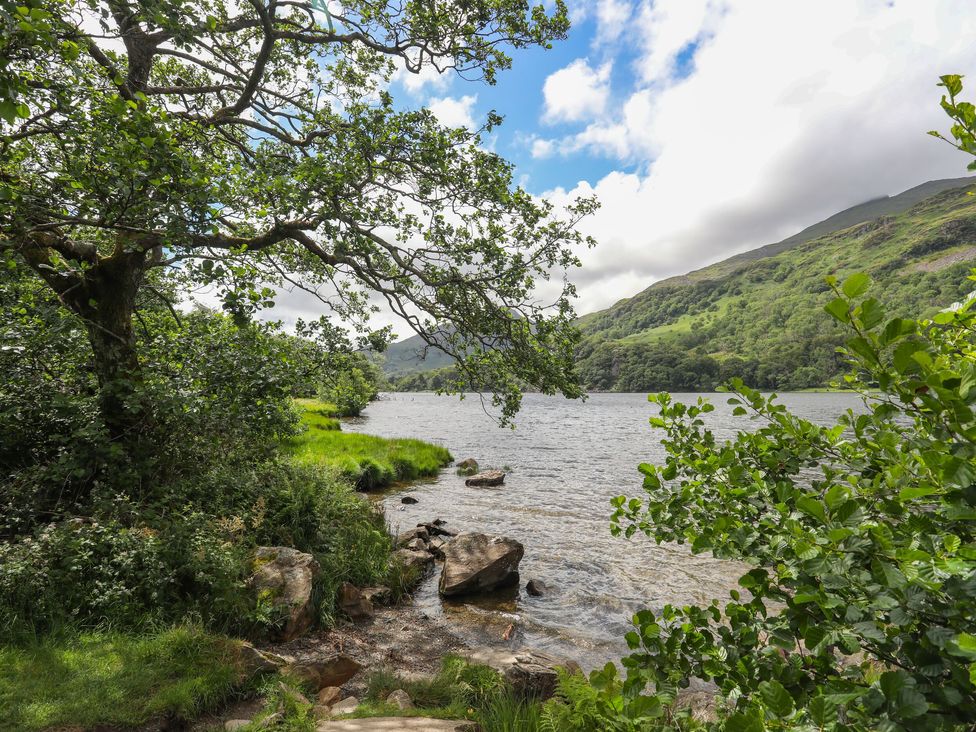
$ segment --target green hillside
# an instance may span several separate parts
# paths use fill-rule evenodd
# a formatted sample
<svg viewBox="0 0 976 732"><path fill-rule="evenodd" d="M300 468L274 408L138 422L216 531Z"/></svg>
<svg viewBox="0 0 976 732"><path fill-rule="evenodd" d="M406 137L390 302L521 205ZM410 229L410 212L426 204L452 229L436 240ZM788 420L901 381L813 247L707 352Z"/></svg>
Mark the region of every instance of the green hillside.
<svg viewBox="0 0 976 732"><path fill-rule="evenodd" d="M757 388L796 389L826 386L844 370L834 351L842 336L821 310L828 299L824 276L866 270L875 280L873 295L906 316L935 310L955 301L970 289L965 277L976 264L976 199L971 178L930 181L896 196L872 200L834 215L782 241L746 252L679 277L663 280L608 309L583 316L578 321L584 336L579 352L579 371L589 390L647 391L662 390L685 391L707 390L736 374ZM410 338L391 347L384 369L399 389L434 389L449 382L450 373L448 357L431 349L425 360L419 357L420 339Z"/></svg>
<svg viewBox="0 0 976 732"><path fill-rule="evenodd" d="M873 295L903 315L923 313L950 304L972 288L965 277L976 261L976 196L969 195L975 188L962 180L932 182L892 198L873 201L842 213L785 241L732 258L690 274L660 282L631 298L580 320L585 335L578 358L582 378L590 389L632 391L709 389L733 374L760 388L790 389L823 386L843 370L834 352L842 337L821 308L829 299L823 277L831 273L843 277L856 270L870 273L875 281ZM866 220L856 217L880 211L885 214ZM823 234L833 222L847 227Z"/></svg>

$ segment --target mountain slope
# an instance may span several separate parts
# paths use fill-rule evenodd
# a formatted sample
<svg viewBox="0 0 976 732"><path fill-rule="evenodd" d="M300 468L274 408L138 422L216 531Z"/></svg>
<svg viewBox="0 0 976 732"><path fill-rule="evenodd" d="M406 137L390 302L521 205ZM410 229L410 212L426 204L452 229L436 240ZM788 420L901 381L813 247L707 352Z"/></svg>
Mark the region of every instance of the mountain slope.
<svg viewBox="0 0 976 732"><path fill-rule="evenodd" d="M821 309L829 299L823 277L867 270L876 281L871 293L900 313L916 315L953 302L972 288L965 278L971 266L976 266L976 196L967 195L976 179L963 178L931 181L892 197L872 200L842 211L784 240L752 250L684 275L663 280L607 309L586 315L578 321L584 336L579 352L578 367L589 389L634 391L710 389L735 374L757 387L783 389L824 386L844 369L834 353L842 335ZM443 382L450 359L432 349L424 360L418 357L420 338L409 338L390 347L383 369L405 389L429 388Z"/></svg>
<svg viewBox="0 0 976 732"><path fill-rule="evenodd" d="M829 297L823 279L829 273L842 277L855 271L868 271L876 281L871 293L898 314L918 314L947 305L972 288L964 278L976 259L976 196L969 195L971 179L931 182L895 197L869 202L841 213L789 239L719 263L684 276L656 283L637 295L581 320L584 340L579 353L579 370L589 388L634 391L662 389L679 390L709 389L731 375L740 375L759 388L790 389L825 385L842 370L834 351L842 334L821 311ZM861 217L879 212L890 212L867 222ZM820 234L831 226L852 223L845 228Z"/></svg>

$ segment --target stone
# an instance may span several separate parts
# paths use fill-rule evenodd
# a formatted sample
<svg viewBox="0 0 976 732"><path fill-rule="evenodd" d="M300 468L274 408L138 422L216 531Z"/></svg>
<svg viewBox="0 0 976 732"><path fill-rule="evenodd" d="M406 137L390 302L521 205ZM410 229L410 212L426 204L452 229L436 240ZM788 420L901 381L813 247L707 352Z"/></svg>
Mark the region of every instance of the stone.
<svg viewBox="0 0 976 732"><path fill-rule="evenodd" d="M374 607L378 605L383 606L392 604L394 598L390 588L383 586L375 586L361 589L361 594L370 601Z"/></svg>
<svg viewBox="0 0 976 732"><path fill-rule="evenodd" d="M286 664L285 659L272 653L259 650L249 643L245 641L241 645L238 651L238 657L248 676L258 673L271 672Z"/></svg>
<svg viewBox="0 0 976 732"><path fill-rule="evenodd" d="M415 538L406 544L404 548L414 551L428 551L429 547L427 542L420 538Z"/></svg>
<svg viewBox="0 0 976 732"><path fill-rule="evenodd" d="M465 480L465 486L482 486L487 487L503 485L506 473L498 470L489 470L473 475Z"/></svg>
<svg viewBox="0 0 976 732"><path fill-rule="evenodd" d="M480 732L480 727L474 723L464 720L437 719L424 717L368 717L370 718L333 720L319 723L316 728L316 732Z"/></svg>
<svg viewBox="0 0 976 732"><path fill-rule="evenodd" d="M473 475L477 473L479 469L477 461L472 458L468 458L457 463L457 471L459 475Z"/></svg>
<svg viewBox="0 0 976 732"><path fill-rule="evenodd" d="M348 697L338 702L332 706L331 714L336 715L348 714L355 711L359 704L357 697Z"/></svg>
<svg viewBox="0 0 976 732"><path fill-rule="evenodd" d="M406 571L417 571L422 573L432 564L433 559L427 551L416 551L409 549L400 549L394 552L394 557Z"/></svg>
<svg viewBox="0 0 976 732"><path fill-rule="evenodd" d="M372 619L374 615L372 603L369 598L364 596L360 589L348 582L343 582L340 586L338 596L337 603L340 610L353 621Z"/></svg>
<svg viewBox="0 0 976 732"><path fill-rule="evenodd" d="M329 705L321 704L315 704L312 709L312 715L314 719L319 720L328 719L331 715L331 708Z"/></svg>
<svg viewBox="0 0 976 732"><path fill-rule="evenodd" d="M289 674L308 684L316 693L326 687L338 687L345 683L355 676L361 668L360 664L348 656L342 654L338 654L321 660L306 661L290 665L285 669Z"/></svg>
<svg viewBox="0 0 976 732"><path fill-rule="evenodd" d="M458 533L444 528L443 527L446 522L440 519L435 519L435 521L427 524L419 524L417 528L424 528L428 533L430 537L437 536L441 536L451 538L456 537Z"/></svg>
<svg viewBox="0 0 976 732"><path fill-rule="evenodd" d="M430 538L430 534L428 530L425 526L421 525L416 528L405 531L397 536L397 547L404 547L416 539L420 539L426 542Z"/></svg>
<svg viewBox="0 0 976 732"><path fill-rule="evenodd" d="M419 500L415 497L410 495L402 496L400 500L402 504L413 505L419 503Z"/></svg>
<svg viewBox="0 0 976 732"><path fill-rule="evenodd" d="M332 706L342 698L342 689L336 686L328 686L319 690L317 697L317 703L321 705Z"/></svg>
<svg viewBox="0 0 976 732"><path fill-rule="evenodd" d="M499 587L509 586L519 581L518 568L524 553L524 545L512 539L476 533L465 533L458 536L444 547L445 559L438 590L443 597L490 591Z"/></svg>
<svg viewBox="0 0 976 732"><path fill-rule="evenodd" d="M397 709L402 710L414 708L414 705L409 695L403 690L397 689L389 694L386 699L386 703L396 707Z"/></svg>
<svg viewBox="0 0 976 732"><path fill-rule="evenodd" d="M238 730L251 724L251 720L234 719L225 721L224 726L224 730L227 732L235 732Z"/></svg>
<svg viewBox="0 0 976 732"><path fill-rule="evenodd" d="M469 653L466 657L472 662L490 666L503 675L516 694L526 698L531 697L541 700L547 699L554 694L558 681L557 668L563 668L572 673L583 673L580 667L575 661L560 658L532 649L522 649L513 653L499 650L484 649Z"/></svg>
<svg viewBox="0 0 976 732"><path fill-rule="evenodd" d="M313 624L315 611L312 595L314 581L320 571L319 565L312 555L286 547L258 547L255 553L253 574L249 581L250 587L262 601L269 601L286 616L286 623L278 634L280 641L288 642L301 635Z"/></svg>
<svg viewBox="0 0 976 732"><path fill-rule="evenodd" d="M439 559L444 559L444 548L448 543L439 537L433 537L428 544L428 551L435 557Z"/></svg>
<svg viewBox="0 0 976 732"><path fill-rule="evenodd" d="M530 596L538 597L548 593L549 587L541 580L532 579L527 582L525 589Z"/></svg>

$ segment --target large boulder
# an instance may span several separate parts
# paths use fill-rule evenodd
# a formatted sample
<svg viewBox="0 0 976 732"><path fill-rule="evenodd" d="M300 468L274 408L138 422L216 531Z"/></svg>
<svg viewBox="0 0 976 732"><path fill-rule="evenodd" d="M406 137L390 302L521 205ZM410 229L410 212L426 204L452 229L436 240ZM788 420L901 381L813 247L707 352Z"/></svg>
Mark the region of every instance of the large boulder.
<svg viewBox="0 0 976 732"><path fill-rule="evenodd" d="M524 546L515 540L503 537L496 537L478 533L462 533L444 547L444 564L438 589L442 596L454 596L488 591L516 583L519 579L518 568L524 553Z"/></svg>
<svg viewBox="0 0 976 732"><path fill-rule="evenodd" d="M478 473L466 479L465 486L496 486L504 484L505 473L498 470L490 470Z"/></svg>
<svg viewBox="0 0 976 732"><path fill-rule="evenodd" d="M312 625L315 615L313 599L313 584L320 571L319 565L312 555L286 547L257 547L253 564L253 573L248 583L260 602L272 604L285 618L285 622L279 633L280 640L287 642L301 635Z"/></svg>

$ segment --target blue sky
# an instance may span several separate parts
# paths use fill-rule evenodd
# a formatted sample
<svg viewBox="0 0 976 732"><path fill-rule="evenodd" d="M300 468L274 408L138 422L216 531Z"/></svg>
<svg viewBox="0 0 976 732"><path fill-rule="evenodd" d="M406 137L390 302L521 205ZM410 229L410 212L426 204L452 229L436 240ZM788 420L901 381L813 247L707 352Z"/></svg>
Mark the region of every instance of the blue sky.
<svg viewBox="0 0 976 732"><path fill-rule="evenodd" d="M447 125L479 125L492 108L506 118L487 145L516 164L516 177L527 190L560 206L579 196L596 195L602 208L579 227L599 244L579 253L584 267L571 274L579 293L577 312L592 312L645 289L654 282L781 239L840 210L872 198L897 193L931 179L966 176L965 157L924 133L949 126L939 104L938 75L966 73L976 82L976 10L971 0L570 0L573 30L551 50L516 51L512 70L501 73L495 88L448 75L397 73L390 89L402 105L426 105Z"/></svg>

